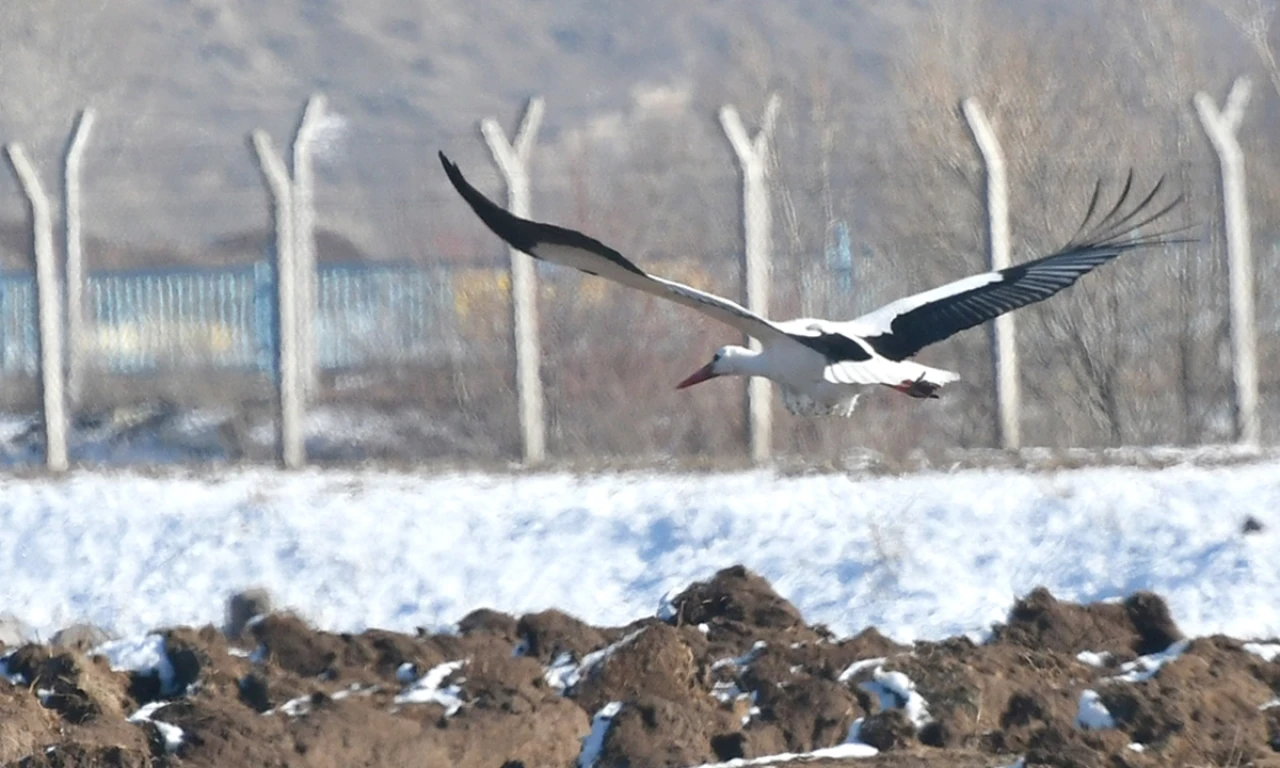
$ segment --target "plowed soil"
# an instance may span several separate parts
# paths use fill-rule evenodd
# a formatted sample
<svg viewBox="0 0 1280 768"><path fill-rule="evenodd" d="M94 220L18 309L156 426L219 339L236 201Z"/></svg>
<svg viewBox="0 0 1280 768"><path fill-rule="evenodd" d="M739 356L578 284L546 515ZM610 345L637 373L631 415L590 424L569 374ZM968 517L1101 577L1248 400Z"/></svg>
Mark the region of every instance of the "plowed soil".
<svg viewBox="0 0 1280 768"><path fill-rule="evenodd" d="M812 626L756 574L735 566L683 591L662 618L643 618L626 627L593 627L555 610L517 617L484 610L463 618L456 634L326 633L284 612L261 616L234 638L213 627L160 629L175 675L167 688L156 675L113 671L106 660L74 649L32 645L1 650L9 682L0 677L0 766L215 766L549 768L592 764L601 768L680 767L809 752L855 740L881 750L869 758L808 759L802 764L869 768L1035 766L1123 767L1280 765L1280 664L1231 637L1183 638L1159 596L1139 592L1123 602L1075 605L1038 590L1023 598L985 644L959 638L901 646L870 628L853 637L836 638L822 626ZM1104 709L1110 720L1080 722L1082 712Z"/></svg>

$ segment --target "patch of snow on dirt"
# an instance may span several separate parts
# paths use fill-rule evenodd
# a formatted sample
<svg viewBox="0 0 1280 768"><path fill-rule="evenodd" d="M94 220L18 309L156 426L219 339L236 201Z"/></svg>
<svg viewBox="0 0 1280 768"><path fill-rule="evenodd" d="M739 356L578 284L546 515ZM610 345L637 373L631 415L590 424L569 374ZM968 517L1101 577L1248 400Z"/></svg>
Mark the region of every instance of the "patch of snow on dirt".
<svg viewBox="0 0 1280 768"><path fill-rule="evenodd" d="M878 666L873 673L872 680L860 683L859 687L866 692L878 695L881 709L903 709L908 719L919 729L931 721L927 707L927 702L917 690L913 681L904 673L897 671L887 671Z"/></svg>
<svg viewBox="0 0 1280 768"><path fill-rule="evenodd" d="M12 651L0 657L0 677L4 678L10 684L16 686L21 686L27 683L23 675L8 672L7 659L17 651Z"/></svg>
<svg viewBox="0 0 1280 768"><path fill-rule="evenodd" d="M561 695L580 680L580 669L579 664L574 658L572 652L564 651L556 656L544 672L544 679L551 688Z"/></svg>
<svg viewBox="0 0 1280 768"><path fill-rule="evenodd" d="M767 646L766 642L762 640L757 640L748 651L748 652L738 657L727 657L718 659L712 663L711 668L713 671L724 667L732 666L741 669L745 668L761 654Z"/></svg>
<svg viewBox="0 0 1280 768"><path fill-rule="evenodd" d="M1110 652L1103 652L1081 651L1076 656L1077 660L1087 665L1097 668L1105 668L1109 663L1112 656Z"/></svg>
<svg viewBox="0 0 1280 768"><path fill-rule="evenodd" d="M883 664L887 659L887 657L880 657L876 658L866 659L853 662L838 676L837 682L843 683L847 682L853 678L864 669L871 667L877 667Z"/></svg>
<svg viewBox="0 0 1280 768"><path fill-rule="evenodd" d="M674 622L678 617L674 599L682 590L678 587L673 587L665 592L659 601L659 607L655 614L657 618L665 622Z"/></svg>
<svg viewBox="0 0 1280 768"><path fill-rule="evenodd" d="M741 696L746 695L736 683L732 681L718 681L712 685L711 695L722 703L728 703L737 699Z"/></svg>
<svg viewBox="0 0 1280 768"><path fill-rule="evenodd" d="M1183 639L1172 644L1164 651L1140 657L1124 664L1120 668L1121 673L1106 680L1132 683L1146 681L1155 676L1163 665L1179 658L1190 644L1190 639Z"/></svg>
<svg viewBox="0 0 1280 768"><path fill-rule="evenodd" d="M873 750L868 756L878 754L879 749L862 741L861 736L861 730L865 718L859 717L854 720L851 724L845 739L845 744L850 745L857 745Z"/></svg>
<svg viewBox="0 0 1280 768"><path fill-rule="evenodd" d="M442 687L442 683L452 674L462 668L467 663L466 659L437 664L393 699L395 704L418 703L434 703L442 705L446 711L446 716L452 716L463 704L461 697L462 689L457 684Z"/></svg>
<svg viewBox="0 0 1280 768"><path fill-rule="evenodd" d="M1086 689L1081 692L1079 700L1076 721L1077 727L1087 730L1098 730L1115 728L1115 722L1110 712L1102 702L1098 693L1091 689Z"/></svg>
<svg viewBox="0 0 1280 768"><path fill-rule="evenodd" d="M278 711L283 713L291 717L300 717L306 715L311 711L312 703L312 699L311 695L307 695L288 700L278 707L268 710L262 714L267 717Z"/></svg>
<svg viewBox="0 0 1280 768"><path fill-rule="evenodd" d="M726 762L701 764L692 768L740 768L748 766L766 766L795 761L806 763L817 760L851 759L872 757L879 754L879 750L869 745L861 743L845 743L836 746L814 750L806 753L785 753L748 759L738 758Z"/></svg>
<svg viewBox="0 0 1280 768"><path fill-rule="evenodd" d="M145 675L153 672L158 676L162 695L169 695L177 692L173 688L174 668L165 650L164 636L153 633L138 637L125 638L109 641L93 649L89 655L101 655L107 658L111 668L116 671L127 671Z"/></svg>
<svg viewBox="0 0 1280 768"><path fill-rule="evenodd" d="M171 753L176 753L182 743L184 733L180 727L154 719L153 714L170 702L163 701L149 702L127 718L130 723L151 722L157 729L163 739L166 752Z"/></svg>
<svg viewBox="0 0 1280 768"><path fill-rule="evenodd" d="M613 718L620 712L623 704L617 700L606 704L593 716L590 733L583 740L582 749L577 760L577 768L594 768L604 745L604 740L612 723Z"/></svg>
<svg viewBox="0 0 1280 768"><path fill-rule="evenodd" d="M1276 643L1244 643L1242 647L1246 651L1254 654L1260 657L1267 662L1272 662L1280 657L1280 644Z"/></svg>
<svg viewBox="0 0 1280 768"><path fill-rule="evenodd" d="M341 700L349 697L353 695L366 696L370 696L378 690L380 686L363 686L358 683L352 683L345 689L336 691L332 694L331 698L335 700Z"/></svg>
<svg viewBox="0 0 1280 768"><path fill-rule="evenodd" d="M571 653L561 652L544 671L544 679L553 690L562 695L568 690L572 689L594 667L613 655L619 649L632 643L646 630L642 627L630 633L611 645L585 655L580 662L575 662Z"/></svg>

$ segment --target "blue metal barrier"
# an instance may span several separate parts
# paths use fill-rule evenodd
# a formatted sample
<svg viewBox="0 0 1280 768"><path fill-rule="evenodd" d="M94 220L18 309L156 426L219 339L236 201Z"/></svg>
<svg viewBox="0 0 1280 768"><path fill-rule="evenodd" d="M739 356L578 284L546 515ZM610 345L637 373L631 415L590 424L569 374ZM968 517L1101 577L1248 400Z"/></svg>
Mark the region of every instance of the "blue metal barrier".
<svg viewBox="0 0 1280 768"><path fill-rule="evenodd" d="M0 373L35 374L38 364L38 354L37 319L34 276L28 273L0 273Z"/></svg>
<svg viewBox="0 0 1280 768"><path fill-rule="evenodd" d="M263 261L251 265L214 269L131 270L89 273L86 282L86 322L82 347L85 366L127 374L184 368L243 369L272 373L275 366L275 275L271 263ZM323 370L427 361L447 352L457 333L450 271L409 266L325 265L318 270L316 332L317 363ZM0 375L34 374L38 363L34 279L30 273L0 273Z"/></svg>

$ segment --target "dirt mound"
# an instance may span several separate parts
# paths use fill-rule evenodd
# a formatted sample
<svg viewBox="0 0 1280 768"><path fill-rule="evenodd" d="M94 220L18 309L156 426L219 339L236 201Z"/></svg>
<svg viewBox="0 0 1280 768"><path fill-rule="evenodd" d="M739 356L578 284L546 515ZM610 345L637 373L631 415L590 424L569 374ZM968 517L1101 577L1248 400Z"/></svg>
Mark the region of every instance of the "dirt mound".
<svg viewBox="0 0 1280 768"><path fill-rule="evenodd" d="M908 748L917 733L917 728L900 709L886 709L865 719L859 730L859 736L862 741L886 752Z"/></svg>
<svg viewBox="0 0 1280 768"><path fill-rule="evenodd" d="M517 619L507 614L489 609L479 609L464 616L458 623L458 630L463 636L481 633L485 633L506 639L515 642L519 636L519 625Z"/></svg>
<svg viewBox="0 0 1280 768"><path fill-rule="evenodd" d="M1059 602L1045 588L1038 588L1015 604L1007 623L994 629L997 641L1033 649L1075 654L1082 652L1109 653L1115 659L1126 660L1135 656L1159 652L1183 637L1173 621L1167 606L1161 598L1148 592L1137 592L1122 603L1098 603L1083 605Z"/></svg>
<svg viewBox="0 0 1280 768"><path fill-rule="evenodd" d="M804 752L837 745L845 741L853 721L865 711L859 707L856 697L844 686L833 681L807 676L784 685L773 683L765 684L755 690L759 718L748 724L750 730L776 731L787 751Z"/></svg>
<svg viewBox="0 0 1280 768"><path fill-rule="evenodd" d="M517 623L516 634L524 643L523 652L545 663L549 663L565 653L579 660L590 652L606 645L616 638L616 634L592 627L576 618L557 610L548 610L543 612L522 616Z"/></svg>
<svg viewBox="0 0 1280 768"><path fill-rule="evenodd" d="M112 671L103 658L87 659L78 652L52 652L45 646L26 645L7 658L6 664L9 674L19 676L24 683L36 690L45 707L54 711L66 722L79 725L99 718L116 719L122 717L130 702L127 692L129 688L129 677Z"/></svg>
<svg viewBox="0 0 1280 768"><path fill-rule="evenodd" d="M26 766L150 766L152 753L147 732L125 721L126 713L135 707L129 694L130 676L112 671L103 658L88 659L76 651L52 651L45 646L25 645L6 657L3 666L12 683L0 682L0 764Z"/></svg>
<svg viewBox="0 0 1280 768"><path fill-rule="evenodd" d="M1276 685L1280 680L1275 662L1269 663L1243 649L1240 643L1226 638L1195 639L1180 656L1163 665L1150 679L1134 684L1112 683L1098 687L1099 697L1119 728L1134 742L1160 746L1160 756L1170 763L1206 762L1217 765L1246 765L1276 757L1273 731L1279 713L1259 708L1276 699Z"/></svg>
<svg viewBox="0 0 1280 768"><path fill-rule="evenodd" d="M18 768L150 768L154 765L151 755L145 750L140 751L116 745L87 745L75 742L67 742L53 746L24 758L13 764Z"/></svg>
<svg viewBox="0 0 1280 768"><path fill-rule="evenodd" d="M257 651L290 677L319 679L336 682L367 684L395 682L406 665L415 670L426 670L458 655L463 644L456 638L445 636L433 637L421 634L414 636L376 629L357 634L339 634L317 631L295 616L287 614L270 614L251 626L250 635L259 644Z"/></svg>
<svg viewBox="0 0 1280 768"><path fill-rule="evenodd" d="M675 597L671 603L671 620L675 625L713 623L721 627L739 628L749 635L751 630L772 630L807 629L799 610L776 593L766 580L741 565L720 570L710 581L695 583Z"/></svg>
<svg viewBox="0 0 1280 768"><path fill-rule="evenodd" d="M81 623L74 624L59 631L53 635L50 641L50 645L55 648L61 648L83 652L86 652L110 639L108 633L93 625Z"/></svg>
<svg viewBox="0 0 1280 768"><path fill-rule="evenodd" d="M0 765L7 765L39 751L45 744L51 744L58 740L57 716L44 708L37 697L31 695L25 686L6 684L0 680Z"/></svg>
<svg viewBox="0 0 1280 768"><path fill-rule="evenodd" d="M635 629L606 651L607 655L588 669L584 680L575 687L572 696L590 712L599 708L609 701L625 699L643 692L676 701L711 699L709 693L699 687L693 647L705 645L695 632L683 632L656 621Z"/></svg>
<svg viewBox="0 0 1280 768"><path fill-rule="evenodd" d="M181 730L181 742L175 748L153 741L153 749L158 757L173 752L185 765L200 766L249 765L272 766L289 764L290 752L295 750L287 735L287 717L262 714L244 704L234 694L210 685L182 699L166 705L153 713L153 720Z"/></svg>
<svg viewBox="0 0 1280 768"><path fill-rule="evenodd" d="M292 766L307 767L433 765L490 768L549 766L685 766L833 747L854 740L881 755L826 764L879 768L1012 765L1152 768L1179 765L1280 766L1280 663L1265 659L1280 650L1219 637L1184 640L1159 597L1141 592L1122 602L1080 605L1059 601L1042 589L1025 596L985 644L962 638L900 646L871 628L844 640L803 622L798 612L758 576L737 566L684 590L663 614L625 627L597 628L556 610L516 617L481 609L460 620L457 634L405 634L373 629L356 634L322 632L289 613L259 614L230 637L213 627L160 630L173 676L120 672L72 647L27 645L7 653L0 670L0 766Z"/></svg>

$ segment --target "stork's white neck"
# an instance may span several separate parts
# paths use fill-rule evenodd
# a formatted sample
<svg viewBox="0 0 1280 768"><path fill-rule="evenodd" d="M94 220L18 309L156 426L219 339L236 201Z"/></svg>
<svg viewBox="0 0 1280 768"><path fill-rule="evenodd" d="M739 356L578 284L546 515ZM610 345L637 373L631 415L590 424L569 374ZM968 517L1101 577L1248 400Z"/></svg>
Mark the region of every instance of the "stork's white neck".
<svg viewBox="0 0 1280 768"><path fill-rule="evenodd" d="M715 368L715 372L720 375L757 376L767 375L770 370L767 357L762 352L739 346L728 346L719 350L720 358Z"/></svg>

